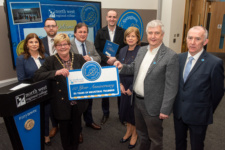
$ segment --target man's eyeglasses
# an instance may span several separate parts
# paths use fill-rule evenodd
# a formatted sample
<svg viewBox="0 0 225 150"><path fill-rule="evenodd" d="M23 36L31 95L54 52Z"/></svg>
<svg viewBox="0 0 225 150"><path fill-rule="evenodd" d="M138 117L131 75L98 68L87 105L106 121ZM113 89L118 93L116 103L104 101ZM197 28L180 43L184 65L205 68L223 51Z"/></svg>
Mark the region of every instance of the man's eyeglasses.
<svg viewBox="0 0 225 150"><path fill-rule="evenodd" d="M44 27L48 28L54 28L58 26L56 25L49 25Z"/></svg>
<svg viewBox="0 0 225 150"><path fill-rule="evenodd" d="M61 48L62 47L66 47L70 44L58 44L60 45L56 45L56 46Z"/></svg>

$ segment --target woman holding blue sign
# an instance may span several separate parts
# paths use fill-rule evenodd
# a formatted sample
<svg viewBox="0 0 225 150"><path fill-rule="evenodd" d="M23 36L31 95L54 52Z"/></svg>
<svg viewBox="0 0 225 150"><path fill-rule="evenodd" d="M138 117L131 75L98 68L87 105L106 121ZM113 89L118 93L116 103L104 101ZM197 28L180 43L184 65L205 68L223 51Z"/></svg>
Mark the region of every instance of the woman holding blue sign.
<svg viewBox="0 0 225 150"><path fill-rule="evenodd" d="M68 97L67 84L66 78L69 74L69 70L80 69L85 62L86 62L81 54L75 54L70 52L70 48L71 44L68 35L63 33L55 35L54 42L54 46L58 53L49 57L48 57L39 70L35 71L34 79L37 81L47 79L51 80L54 95L51 100L51 105L53 112L54 117L58 120L61 140L62 146L64 150L78 150L78 141L80 133L81 121L81 117L82 113L86 110L88 102L84 100L80 101L70 101Z"/></svg>
<svg viewBox="0 0 225 150"><path fill-rule="evenodd" d="M131 98L133 86L133 75L120 75L120 83L121 93L120 112L119 116L121 122L127 122L127 129L126 133L122 139L121 138L120 143L124 143L130 140L128 147L130 149L134 148L136 146L137 136L135 124L134 112L134 108L131 104ZM127 45L120 50L119 57L119 61L124 64L129 64L133 62L135 58L140 47L140 34L139 30L135 27L130 27L125 31L124 36L124 41Z"/></svg>

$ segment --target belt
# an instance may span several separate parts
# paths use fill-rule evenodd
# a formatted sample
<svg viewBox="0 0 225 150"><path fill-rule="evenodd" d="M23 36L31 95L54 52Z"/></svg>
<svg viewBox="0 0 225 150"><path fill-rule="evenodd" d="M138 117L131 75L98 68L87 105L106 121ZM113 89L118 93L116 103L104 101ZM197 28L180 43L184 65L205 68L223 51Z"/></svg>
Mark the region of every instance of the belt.
<svg viewBox="0 0 225 150"><path fill-rule="evenodd" d="M140 99L144 99L144 97L135 93L135 96Z"/></svg>

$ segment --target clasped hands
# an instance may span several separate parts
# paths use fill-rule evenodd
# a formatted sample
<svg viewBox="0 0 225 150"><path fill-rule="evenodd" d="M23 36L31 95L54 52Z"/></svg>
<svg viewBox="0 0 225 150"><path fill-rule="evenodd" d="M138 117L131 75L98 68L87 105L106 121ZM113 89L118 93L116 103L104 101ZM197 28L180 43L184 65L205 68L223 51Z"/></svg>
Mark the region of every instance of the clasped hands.
<svg viewBox="0 0 225 150"><path fill-rule="evenodd" d="M132 95L132 91L131 93L130 89L125 90L124 86L121 84L120 85L121 93L125 95L131 96Z"/></svg>

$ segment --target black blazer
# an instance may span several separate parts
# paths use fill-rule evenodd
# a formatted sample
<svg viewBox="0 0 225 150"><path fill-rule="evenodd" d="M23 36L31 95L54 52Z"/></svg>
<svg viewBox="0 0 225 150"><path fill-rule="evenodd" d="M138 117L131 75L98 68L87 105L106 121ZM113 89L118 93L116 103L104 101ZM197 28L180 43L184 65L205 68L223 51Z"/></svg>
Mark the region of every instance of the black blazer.
<svg viewBox="0 0 225 150"><path fill-rule="evenodd" d="M45 49L45 53L47 53L50 57L49 49L47 36L41 39Z"/></svg>
<svg viewBox="0 0 225 150"><path fill-rule="evenodd" d="M34 81L38 81L46 79L50 79L51 81L51 90L52 88L54 94L51 100L51 104L53 112L55 118L59 120L66 120L71 119L71 113L72 107L68 98L67 86L66 77L62 76L63 75L57 76L55 76L56 71L63 68L63 67L54 55L48 57L40 68L40 69L35 72L34 77ZM80 69L85 62L86 62L81 55L77 54L74 54L73 70L74 69ZM78 101L77 102L79 115L81 115L86 109L88 104L86 100L80 100ZM70 53L70 58L72 54L73 53Z"/></svg>
<svg viewBox="0 0 225 150"><path fill-rule="evenodd" d="M179 86L178 93L175 100L174 107L174 116L178 119L182 118L183 122L187 124L196 125L207 125L213 123L213 113L220 101L224 94L224 74L223 61L217 57L208 53L204 51L201 55L197 61L195 65L189 74L185 83L184 84L183 75L184 68L188 52L179 54L179 66L180 71L179 76Z"/></svg>
<svg viewBox="0 0 225 150"><path fill-rule="evenodd" d="M101 57L101 65L107 65L108 58L107 57L104 53L103 55L103 50L107 39L108 40L110 41L110 38L108 30L108 26L106 26L98 30L97 35L96 35L94 44L96 49ZM114 43L119 44L119 46L116 56L118 59L119 52L121 48L125 46L124 39L124 34L125 30L122 28L118 26L116 26L115 35L113 41Z"/></svg>

